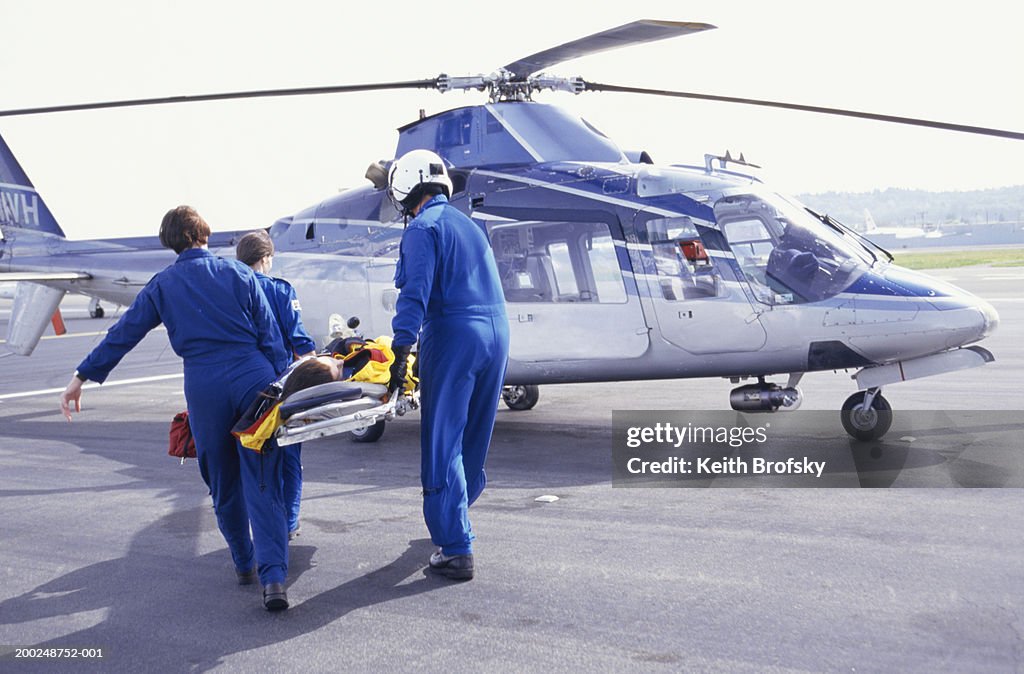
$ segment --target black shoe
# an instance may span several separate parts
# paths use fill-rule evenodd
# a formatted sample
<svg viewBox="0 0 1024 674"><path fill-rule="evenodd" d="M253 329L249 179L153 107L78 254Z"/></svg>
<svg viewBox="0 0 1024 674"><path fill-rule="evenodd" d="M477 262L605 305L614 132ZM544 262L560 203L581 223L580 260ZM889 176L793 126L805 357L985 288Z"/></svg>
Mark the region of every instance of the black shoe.
<svg viewBox="0 0 1024 674"><path fill-rule="evenodd" d="M432 554L429 563L429 569L434 572L454 580L468 581L474 577L474 559L472 554L464 555L446 556L440 549Z"/></svg>
<svg viewBox="0 0 1024 674"><path fill-rule="evenodd" d="M255 564L251 569L245 572L240 572L236 570L236 574L239 585L252 585L257 579L257 569Z"/></svg>
<svg viewBox="0 0 1024 674"><path fill-rule="evenodd" d="M269 611L279 611L287 609L289 605L285 589L282 583L270 583L263 588L263 600L265 608Z"/></svg>

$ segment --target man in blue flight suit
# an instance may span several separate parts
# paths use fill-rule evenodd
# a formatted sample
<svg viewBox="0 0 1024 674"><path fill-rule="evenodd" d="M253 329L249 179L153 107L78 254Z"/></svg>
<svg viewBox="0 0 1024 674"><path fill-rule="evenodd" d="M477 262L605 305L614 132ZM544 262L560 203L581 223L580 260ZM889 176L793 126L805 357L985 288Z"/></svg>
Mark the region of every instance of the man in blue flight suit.
<svg viewBox="0 0 1024 674"><path fill-rule="evenodd" d="M236 245L236 259L252 269L272 308L283 338L285 350L291 355L300 358L315 355L315 343L303 326L301 315L301 307L294 289L287 281L269 276L273 263L274 247L272 239L265 230L256 230L243 236ZM295 443L284 448L284 463L283 467L284 493L288 527L288 537L290 541L300 533L300 510L302 486L301 443Z"/></svg>
<svg viewBox="0 0 1024 674"><path fill-rule="evenodd" d="M214 256L205 248L211 229L193 208L182 206L167 212L160 227L160 243L179 254L175 263L154 276L98 346L82 361L61 397L61 408L70 422L72 404L80 412L81 388L86 379L102 383L127 352L162 322L172 347L184 361L184 390L201 473L211 492L219 527L229 547L240 584L252 584L257 572L263 585L264 606L271 611L289 607L284 587L288 565L287 534L282 490L282 451L258 453L241 446L229 431L254 398L285 369L289 361L272 309L252 272L241 264Z"/></svg>
<svg viewBox="0 0 1024 674"><path fill-rule="evenodd" d="M474 576L473 535L467 508L479 497L486 483L484 467L507 363L509 336L504 297L491 247L482 229L448 202L453 188L442 159L428 150L413 150L394 162L389 173L389 196L406 215L414 216L404 232L394 281L400 292L393 321L395 363L392 367L390 389L404 385L407 357L419 337L418 357L422 411L421 428L421 473L424 518L434 544L440 547L429 559L429 569L453 579L468 580Z"/></svg>

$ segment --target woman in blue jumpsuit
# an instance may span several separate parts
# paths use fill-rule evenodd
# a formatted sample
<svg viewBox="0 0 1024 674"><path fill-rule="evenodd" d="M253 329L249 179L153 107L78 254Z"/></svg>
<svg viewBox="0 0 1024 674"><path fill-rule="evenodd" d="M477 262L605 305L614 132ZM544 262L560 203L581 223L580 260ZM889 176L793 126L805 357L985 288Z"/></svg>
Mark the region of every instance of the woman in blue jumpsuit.
<svg viewBox="0 0 1024 674"><path fill-rule="evenodd" d="M179 253L176 262L153 277L99 345L81 363L61 397L61 407L70 422L72 402L79 411L82 382L90 380L102 383L126 353L162 322L172 347L184 361L184 390L201 473L211 491L218 524L231 553L240 584L252 583L254 564L264 587L264 604L270 611L288 608L284 587L288 566L287 539L282 488L282 451L258 453L240 446L229 431L254 398L287 366L288 360L271 307L250 270L236 262L216 257L204 248L211 229L193 209L183 205L166 213L160 228L161 243Z"/></svg>
<svg viewBox="0 0 1024 674"><path fill-rule="evenodd" d="M398 160L392 168L391 187L394 199L409 194L400 203L414 216L403 235L395 282L400 292L392 325L394 334L393 345L399 367L392 370L392 388L401 378L405 357L419 336L420 344L418 355L422 411L421 430L421 473L424 517L433 542L441 548L430 559L430 568L453 579L466 580L473 578L473 534L467 510L480 495L486 484L484 468L508 358L509 332L503 293L490 244L481 228L447 202L446 193L452 189L446 174L436 173L437 183L423 182L423 176L444 169L439 157L419 149ZM403 191L400 186L403 172L421 183Z"/></svg>
<svg viewBox="0 0 1024 674"><path fill-rule="evenodd" d="M299 358L315 355L315 343L305 329L301 317L301 308L294 288L285 280L267 276L272 267L274 248L272 240L266 231L258 230L244 235L236 246L236 259L252 269L271 306L284 341L284 347L288 354ZM301 442L284 447L283 477L284 481L284 496L289 540L298 535L300 526L299 518L302 487Z"/></svg>

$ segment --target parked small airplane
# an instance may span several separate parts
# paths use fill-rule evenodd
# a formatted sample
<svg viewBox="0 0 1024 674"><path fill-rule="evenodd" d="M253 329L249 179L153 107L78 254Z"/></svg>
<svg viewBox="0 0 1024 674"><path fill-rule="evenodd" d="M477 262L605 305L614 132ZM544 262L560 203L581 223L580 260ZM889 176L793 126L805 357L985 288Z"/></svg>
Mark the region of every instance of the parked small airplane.
<svg viewBox="0 0 1024 674"><path fill-rule="evenodd" d="M413 149L428 148L447 160L455 187L452 202L488 233L505 290L512 336L505 402L523 409L537 403L537 384L705 377L757 380L732 390L731 407L753 413L797 408L803 397L797 386L804 372L855 368L858 390L842 405L841 422L853 437L873 440L888 431L892 410L880 392L883 385L982 365L994 359L986 349L969 345L988 336L999 323L990 304L954 286L894 265L882 250L825 214L818 214L742 172L749 165L741 158L707 155L696 165L655 165L646 152L626 153L588 123L556 107L531 101L538 89L622 91L772 106L1021 139L1021 133L844 110L601 84L534 73L583 54L714 28L706 24L639 21L561 45L512 63L489 76L319 88L305 93L424 87L488 90L492 101L421 118L401 128L395 158ZM392 280L404 223L386 197L386 165L373 164L367 172L370 184L345 191L273 224L275 273L293 282L303 300L305 321L316 337L326 338L331 313L360 317L366 334L388 334L397 296ZM0 139L0 280L20 280L8 342L12 349L29 354L66 291L77 292L126 305L153 273L174 261L172 252L159 250L155 238L69 242L7 146ZM0 116L246 96L293 95L292 90L87 104L4 112ZM233 245L231 232L211 240L211 249ZM789 375L785 385L765 381L776 374Z"/></svg>
<svg viewBox="0 0 1024 674"><path fill-rule="evenodd" d="M881 236L890 236L896 240L913 239L934 239L943 237L942 229L937 225L928 227L908 226L879 226L868 209L864 209L864 226L858 230L874 240Z"/></svg>

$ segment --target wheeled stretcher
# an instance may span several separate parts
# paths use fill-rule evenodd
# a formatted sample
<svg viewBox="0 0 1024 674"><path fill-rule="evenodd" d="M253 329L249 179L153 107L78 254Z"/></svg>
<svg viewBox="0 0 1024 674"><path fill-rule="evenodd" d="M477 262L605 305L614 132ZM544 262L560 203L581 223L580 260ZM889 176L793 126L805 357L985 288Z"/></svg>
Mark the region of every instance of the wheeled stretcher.
<svg viewBox="0 0 1024 674"><path fill-rule="evenodd" d="M419 407L418 391L388 397L387 387L380 384L345 381L335 381L298 391L282 401L279 412L282 423L274 435L278 445L284 446L346 432L357 431L373 425L383 420L391 420Z"/></svg>

